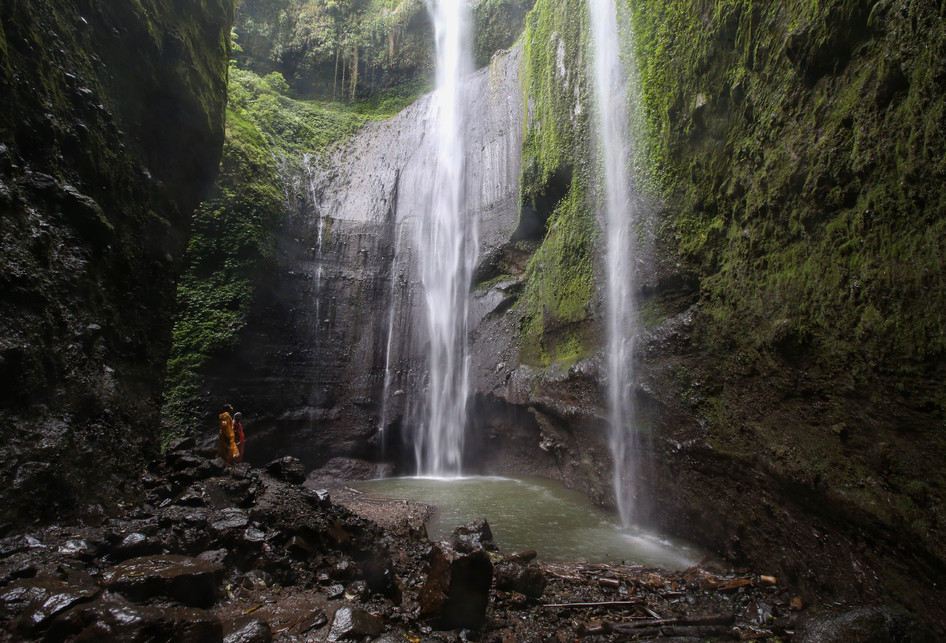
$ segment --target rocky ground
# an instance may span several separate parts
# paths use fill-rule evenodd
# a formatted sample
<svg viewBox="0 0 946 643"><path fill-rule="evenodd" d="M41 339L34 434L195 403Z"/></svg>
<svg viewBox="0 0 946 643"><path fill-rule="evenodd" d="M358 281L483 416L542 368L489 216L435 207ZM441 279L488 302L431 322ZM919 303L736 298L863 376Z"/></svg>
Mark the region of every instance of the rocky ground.
<svg viewBox="0 0 946 643"><path fill-rule="evenodd" d="M2 538L0 547L0 641L219 641L247 643L316 641L409 642L625 641L655 639L681 642L747 640L798 641L933 641L926 631L905 613L884 607L807 606L776 578L707 565L676 572L630 566L574 563L536 564L534 552L497 552L485 520L458 529L449 542L430 542L423 527L431 508L411 503L374 501L337 487L338 498L308 482L299 461L286 457L257 470L244 464L230 467L184 440L171 446L166 457L143 474L144 499L120 507L120 518L93 507L79 524L38 528Z"/></svg>

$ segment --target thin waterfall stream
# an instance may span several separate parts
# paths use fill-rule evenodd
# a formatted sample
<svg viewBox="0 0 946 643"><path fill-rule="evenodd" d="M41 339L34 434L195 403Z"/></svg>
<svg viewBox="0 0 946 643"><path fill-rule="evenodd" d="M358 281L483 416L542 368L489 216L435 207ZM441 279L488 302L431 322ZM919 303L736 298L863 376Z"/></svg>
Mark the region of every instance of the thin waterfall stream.
<svg viewBox="0 0 946 643"><path fill-rule="evenodd" d="M616 502L622 523L626 528L639 518L635 496L638 479L638 433L634 425L635 417L632 392L633 370L633 349L637 323L633 261L635 249L634 238L637 210L631 182L629 163L631 151L627 98L627 76L620 57L615 0L591 0L590 5L595 57L594 72L597 92L598 138L605 181L603 210L606 228L607 330L607 374L610 444L614 465L613 477Z"/></svg>

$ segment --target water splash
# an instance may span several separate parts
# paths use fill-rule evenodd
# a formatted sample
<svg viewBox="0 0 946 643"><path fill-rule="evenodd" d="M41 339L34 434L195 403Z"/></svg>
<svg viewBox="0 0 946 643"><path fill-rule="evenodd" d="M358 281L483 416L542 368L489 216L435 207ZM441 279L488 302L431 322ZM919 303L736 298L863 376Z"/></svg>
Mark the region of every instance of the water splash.
<svg viewBox="0 0 946 643"><path fill-rule="evenodd" d="M462 80L472 69L466 3L459 0L432 0L427 4L435 26L437 89L432 99L430 117L436 150L436 163L430 186L430 198L419 229L420 270L425 293L429 337L428 356L427 409L415 446L418 471L426 475L456 475L460 472L467 398L469 394L469 359L467 347L469 284L476 251L476 233L472 218L464 207L465 118Z"/></svg>
<svg viewBox="0 0 946 643"><path fill-rule="evenodd" d="M635 522L637 505L635 500L638 478L638 433L634 425L635 413L632 389L633 374L633 353L637 322L633 261L635 253L634 233L638 214L632 187L632 175L629 166L632 150L628 128L627 79L620 55L615 0L591 0L590 7L594 43L599 133L606 197L604 205L606 226L607 320L608 356L607 373L610 428L610 445L614 462L614 485L616 500L622 522L626 528Z"/></svg>

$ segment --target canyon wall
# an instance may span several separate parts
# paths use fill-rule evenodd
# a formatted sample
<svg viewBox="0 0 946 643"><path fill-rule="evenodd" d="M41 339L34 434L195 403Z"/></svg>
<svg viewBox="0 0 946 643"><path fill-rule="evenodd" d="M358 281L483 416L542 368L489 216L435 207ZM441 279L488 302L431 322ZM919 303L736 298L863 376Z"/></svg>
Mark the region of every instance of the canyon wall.
<svg viewBox="0 0 946 643"><path fill-rule="evenodd" d="M647 261L637 263L642 326L634 388L648 471L651 522L744 564L775 573L810 597L832 595L843 601L897 601L915 610L942 601L944 480L943 266L943 151L944 67L943 8L935 2L791 2L765 7L737 0L717 2L622 2L624 52L637 82L632 98L639 133L634 172L649 204L641 236L649 242ZM599 184L587 70L590 48L584 2L537 2L518 47L497 57L470 81L473 146L468 200L479 221L480 253L473 285L472 376L467 470L492 473L533 473L563 480L605 505L613 503L603 395L601 231L593 206ZM238 398L250 413L261 460L290 451L317 468L336 456L388 461L401 471L410 470L410 429L424 386L422 319L414 240L430 149L424 130L429 97L389 120L366 125L332 152L313 154L306 170L285 173L287 212L274 239L278 268L262 281L240 340L206 370L206 399ZM942 613L933 608L923 618L942 621Z"/></svg>
<svg viewBox="0 0 946 643"><path fill-rule="evenodd" d="M202 0L188 4L153 0L131 3L16 1L5 4L0 26L0 394L0 524L41 520L97 502L111 510L124 489L135 482L142 461L156 452L162 375L169 348L175 288L192 211L213 181L221 149L232 4L226 0Z"/></svg>

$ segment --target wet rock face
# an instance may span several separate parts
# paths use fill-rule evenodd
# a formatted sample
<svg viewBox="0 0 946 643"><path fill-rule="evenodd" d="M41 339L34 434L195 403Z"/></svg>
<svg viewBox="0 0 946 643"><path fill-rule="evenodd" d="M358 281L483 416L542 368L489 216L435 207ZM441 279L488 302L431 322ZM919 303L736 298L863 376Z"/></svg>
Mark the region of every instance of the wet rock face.
<svg viewBox="0 0 946 643"><path fill-rule="evenodd" d="M233 3L223 0L199 0L182 13L154 0L131 4L42 0L12 5L4 10L2 33L4 63L0 70L0 344L0 521L43 518L115 494L133 477L129 474L158 443L155 416L168 347L177 272L188 232L190 215L214 176L222 145L228 45Z"/></svg>
<svg viewBox="0 0 946 643"><path fill-rule="evenodd" d="M412 433L423 415L426 366L426 309L418 268L418 241L434 154L435 137L428 131L430 99L426 96L391 120L369 124L332 157L313 162L307 176L293 177L294 207L279 237L280 268L254 308L235 354L207 378L213 397L240 398L242 407L254 409L248 461L261 466L281 454L288 443L308 471L347 459L374 461L383 458L394 473L410 472L414 466ZM474 280L489 284L471 291L470 324L471 381L477 393L470 400L470 426L466 441L464 469L471 472L530 474L565 480L606 505L610 494L609 455L602 433L600 384L594 365L546 374L520 365L517 345L520 321L514 305L523 288L519 275L529 255L511 243L518 227L523 114L521 52L515 48L469 79L468 176L464 206L477 221L478 263Z"/></svg>

